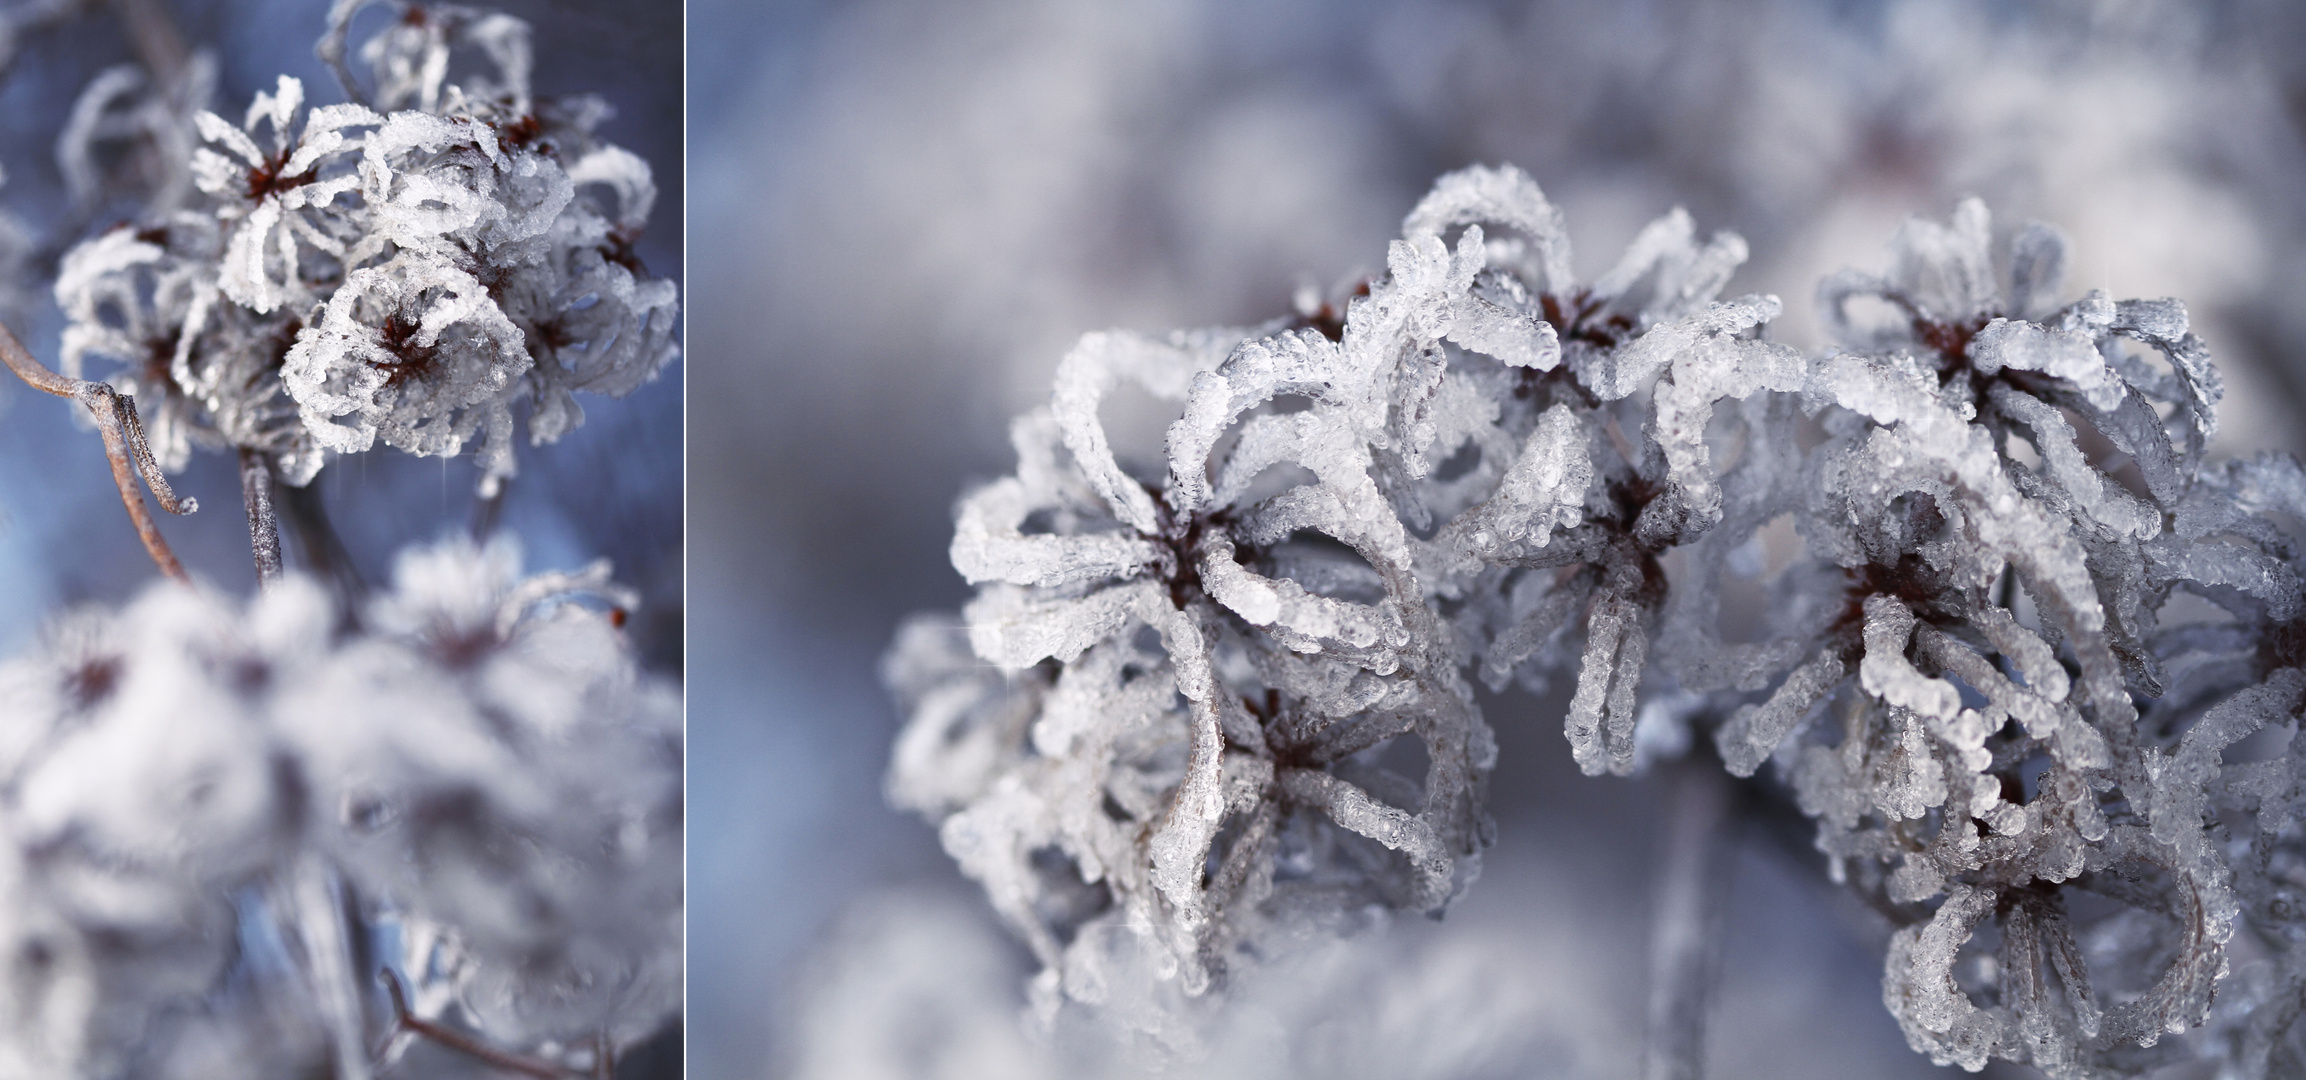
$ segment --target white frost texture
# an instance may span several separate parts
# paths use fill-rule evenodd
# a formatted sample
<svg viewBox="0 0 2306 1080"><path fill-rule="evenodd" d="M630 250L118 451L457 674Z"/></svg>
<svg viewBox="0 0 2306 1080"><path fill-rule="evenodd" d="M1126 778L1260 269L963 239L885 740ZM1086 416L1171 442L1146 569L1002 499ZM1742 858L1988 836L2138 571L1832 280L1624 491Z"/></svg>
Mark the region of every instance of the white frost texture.
<svg viewBox="0 0 2306 1080"><path fill-rule="evenodd" d="M1496 753L1471 685L1572 688L1561 730L1585 774L1630 774L1661 753L1710 754L1756 793L1809 816L1828 871L1892 923L1882 995L1916 1053L1974 1071L1999 1058L2064 1078L2132 1076L2204 1056L2236 1077L2297 1076L2306 1065L2295 1023L2306 1000L2306 850L2290 820L2306 790L2306 751L2291 751L2306 696L2306 612L2296 531L2306 519L2306 474L2292 458L2206 459L2223 386L2180 301L2063 293L2064 238L2039 223L2002 235L1976 199L1897 231L1886 272L1833 274L1818 299L1837 344L1812 356L1770 339L1778 297L1723 295L1747 248L1734 234L1703 240L1679 209L1653 222L1599 280L1575 281L1561 215L1518 169L1478 167L1442 177L1361 288L1254 330L1088 335L1061 364L1051 405L1014 422L1018 471L964 497L951 556L979 593L964 611L908 623L884 669L908 717L888 780L891 799L922 814L1044 966L1030 989L1039 1022L1086 1007L1189 1059L1197 1011L1246 967L1385 910L1437 912L1470 884L1492 831L1482 801ZM1124 382L1175 404L1163 462L1118 461L1097 409ZM1637 716L1657 702L1706 735L1685 751L1635 736ZM1723 619L1725 585L1767 596L1759 627Z"/></svg>
<svg viewBox="0 0 2306 1080"><path fill-rule="evenodd" d="M580 597L620 598L604 571L521 578L516 548L458 540L402 554L392 589L373 600L350 632L321 585L292 576L245 604L166 581L119 611L83 610L55 620L37 651L0 668L0 951L7 959L0 1017L0 1076L179 1075L223 1032L250 1032L235 1072L286 1076L328 1059L339 1075L369 1075L408 1048L396 1038L381 1057L379 964L406 973L416 1015L456 1023L505 1048L550 1054L558 1047L631 1044L656 1030L680 1002L680 715L677 689L640 671L609 610Z"/></svg>
<svg viewBox="0 0 2306 1080"><path fill-rule="evenodd" d="M676 359L677 286L648 274L633 253L656 196L647 162L593 135L607 108L589 96L558 101L531 97L528 26L511 17L443 6L414 26L397 20L359 51L373 69L374 103L310 104L302 82L284 75L234 122L209 112L135 114L139 136L185 144L194 192L152 200L149 219L88 240L65 255L54 294L69 319L61 368L72 377L106 377L139 401L163 467L181 469L193 444L256 451L289 484L307 484L331 455L363 452L379 442L421 456L476 452L484 494L515 473L515 409L526 408L531 443L552 443L584 420L573 392L626 395ZM67 162L91 159L108 134L101 94L65 141ZM495 70L452 77L451 50L477 50ZM366 0L342 0L333 16L339 35Z"/></svg>

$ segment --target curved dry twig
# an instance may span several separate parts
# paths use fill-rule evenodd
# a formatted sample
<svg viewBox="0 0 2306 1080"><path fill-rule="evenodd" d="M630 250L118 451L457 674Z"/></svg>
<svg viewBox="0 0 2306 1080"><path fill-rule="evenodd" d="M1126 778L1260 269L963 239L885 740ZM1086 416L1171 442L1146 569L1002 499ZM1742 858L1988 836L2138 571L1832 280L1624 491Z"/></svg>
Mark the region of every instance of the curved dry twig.
<svg viewBox="0 0 2306 1080"><path fill-rule="evenodd" d="M442 1024L416 1016L409 1005L404 987L398 975L388 968L380 971L379 976L386 986L394 1016L393 1037L408 1036L420 1037L479 1060L494 1068L546 1080L589 1080L598 1075L599 1069L579 1070L556 1063L500 1049ZM597 1061L607 1061L606 1056L596 1056Z"/></svg>
<svg viewBox="0 0 2306 1080"><path fill-rule="evenodd" d="M31 386L46 393L79 401L95 420L124 503L133 525L159 569L170 578L189 582L189 578L155 524L136 486L136 475L140 475L164 509L173 514L190 514L198 509L197 499L176 497L152 455L131 397L121 394L107 383L69 378L51 370L30 354L12 332L0 325L0 361Z"/></svg>

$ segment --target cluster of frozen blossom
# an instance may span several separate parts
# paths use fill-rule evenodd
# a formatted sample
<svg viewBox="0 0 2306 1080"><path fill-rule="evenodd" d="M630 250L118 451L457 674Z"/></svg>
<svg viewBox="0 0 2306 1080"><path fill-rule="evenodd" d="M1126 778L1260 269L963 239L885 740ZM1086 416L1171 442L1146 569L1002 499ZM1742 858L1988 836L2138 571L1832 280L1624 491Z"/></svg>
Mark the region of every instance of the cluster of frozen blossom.
<svg viewBox="0 0 2306 1080"><path fill-rule="evenodd" d="M453 6L389 5L396 17L360 50L375 84L364 93L342 63L349 27L371 0L338 0L321 48L359 102L306 109L302 84L285 76L235 125L201 109L214 64L197 54L173 72L108 71L82 97L59 154L78 195L136 189L147 214L66 252L54 293L67 319L58 380L2 331L10 366L40 389L115 404L105 436L133 518L170 576L121 609L67 612L31 653L0 668L0 1076L408 1075L612 1076L619 1052L659 1032L681 1004L682 736L678 687L642 670L622 628L635 596L609 583L609 566L523 577L516 543L454 539L402 553L388 592L281 572L271 481L307 486L328 456L386 443L419 454L455 455L476 439L484 495L511 476L515 407L539 444L582 422L574 391L626 394L675 359L676 286L648 276L632 252L655 195L647 163L593 137L604 103L532 98L526 24ZM239 452L262 590L245 604L192 584L140 512L124 445L170 509L187 510L150 466L182 469L195 445ZM297 524L309 555L336 542L314 502ZM118 395L89 395L86 371L142 403L150 445ZM454 60L477 50L495 71L451 82Z"/></svg>
<svg viewBox="0 0 2306 1080"><path fill-rule="evenodd" d="M1298 318L1249 330L1088 335L1060 365L1052 404L1015 421L1019 470L963 499L952 559L980 592L959 618L918 618L899 634L886 674L909 719L895 749L890 796L940 823L942 842L1042 961L1031 995L1045 1021L1069 998L1186 1045L1191 1027L1172 1020L1236 965L1373 910L1437 911L1470 883L1491 832L1481 797L1496 754L1468 678L1497 691L1573 678L1564 727L1573 757L1589 776L1707 751L1813 818L1831 873L1894 921L1883 996L1917 1052L1973 1070L1998 1057L2064 1077L2132 1075L2193 1054L2256 1078L2306 1070L2295 1021L2306 1003L2306 847L2290 818L2306 788L2306 749L2290 751L2306 693L2298 528L2306 521L2306 473L2288 456L2206 462L2221 382L2177 300L2060 299L2064 241L2039 223L2016 232L1999 264L1987 209L1976 200L1898 231L1888 272L1829 276L1818 297L1837 344L1814 357L1767 338L1777 297L1719 298L1747 250L1728 233L1701 242L1681 210L1648 225L1607 275L1577 283L1559 213L1519 170L1476 168L1446 176L1407 219L1380 275L1337 303L1301 296ZM1098 408L1123 381L1180 406L1159 472L1131 472L1114 457Z"/></svg>
<svg viewBox="0 0 2306 1080"><path fill-rule="evenodd" d="M160 465L180 470L195 443L257 453L285 483L306 485L330 455L366 451L378 441L415 454L452 456L474 446L486 494L514 474L515 407L525 404L531 443L550 443L583 422L574 391L625 395L676 358L677 286L648 274L633 252L657 194L646 161L593 135L608 109L598 98L540 99L530 93L529 27L515 18L457 7L390 4L401 16L361 47L375 86L364 93L343 63L348 27L370 0L338 0L322 47L359 101L308 108L303 84L287 76L252 102L239 126L188 103L194 92L162 86L139 98L133 72L97 80L62 142L65 163L94 161L100 146L130 138L184 146L171 160L189 183L156 182L148 220L89 239L65 254L54 294L69 320L60 367L74 378L92 364L140 403ZM454 57L481 53L495 70L450 83Z"/></svg>
<svg viewBox="0 0 2306 1080"><path fill-rule="evenodd" d="M30 1076L215 1075L219 1066L257 1075L370 1076L406 1051L420 1024L452 1024L499 1048L590 1075L597 1058L651 1034L679 1004L680 712L677 691L639 671L616 625L624 594L606 583L608 569L522 578L515 547L458 540L402 555L391 591L347 614L312 580L291 575L245 604L165 580L119 611L79 611L54 622L37 651L0 667L0 954L7 992L0 1010L0 1073ZM379 974L388 968L401 983L389 996Z"/></svg>

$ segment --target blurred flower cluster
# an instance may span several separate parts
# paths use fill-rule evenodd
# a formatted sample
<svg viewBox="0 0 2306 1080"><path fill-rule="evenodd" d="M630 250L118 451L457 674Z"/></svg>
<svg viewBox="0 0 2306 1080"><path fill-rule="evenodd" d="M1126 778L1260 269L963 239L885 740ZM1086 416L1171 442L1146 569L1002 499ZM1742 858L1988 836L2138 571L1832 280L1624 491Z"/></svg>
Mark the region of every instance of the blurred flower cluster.
<svg viewBox="0 0 2306 1080"><path fill-rule="evenodd" d="M964 612L908 623L884 667L908 720L888 779L891 799L938 822L944 845L1043 963L1031 996L1044 1023L1075 1001L1183 1056L1228 974L1386 910L1437 911L1468 887L1492 833L1482 798L1497 756L1474 693L1569 680L1563 732L1584 774L1629 774L1661 760L1711 756L1757 795L1809 817L1830 871L1892 924L1882 995L1917 1053L1974 1071L1999 1058L2062 1077L2133 1076L2194 1056L2255 1078L2306 1070L2297 1018L2306 999L2306 850L2290 820L2306 784L2306 750L2291 750L2306 698L2298 528L2306 524L2306 471L2291 457L2210 458L2223 384L2181 302L2064 294L2065 238L2041 223L1998 237L1981 201L1899 228L1886 272L1828 275L1818 293L1832 344L1812 355L1770 339L1776 296L1722 296L1747 247L1674 211L1643 228L1611 271L1578 282L1560 213L1518 169L1477 167L1445 176L1407 218L1381 273L1338 296L1301 293L1296 317L1248 330L1088 335L1059 366L1052 403L1013 424L1018 470L963 499L951 558L979 592ZM1123 384L1174 404L1162 463L1134 468L1115 457L1099 408Z"/></svg>
<svg viewBox="0 0 2306 1080"><path fill-rule="evenodd" d="M0 860L5 866L9 1006L0 1016L0 1051L14 1075L194 1075L215 1041L237 1031L241 1067L270 1076L331 1059L338 1075L369 1075L371 1046L404 1033L395 1016L369 1016L385 998L372 968L396 968L415 1016L436 1020L452 1010L507 1047L627 1045L650 1033L679 1004L680 709L674 688L641 675L616 626L619 613L572 602L587 595L619 600L603 565L586 574L521 576L515 547L454 541L402 555L393 586L361 612L365 632L347 635L324 587L297 574L244 603L166 581L118 611L82 610L56 620L39 651L0 666L0 706L10 718L0 756ZM381 1066L409 1049L394 1038Z"/></svg>

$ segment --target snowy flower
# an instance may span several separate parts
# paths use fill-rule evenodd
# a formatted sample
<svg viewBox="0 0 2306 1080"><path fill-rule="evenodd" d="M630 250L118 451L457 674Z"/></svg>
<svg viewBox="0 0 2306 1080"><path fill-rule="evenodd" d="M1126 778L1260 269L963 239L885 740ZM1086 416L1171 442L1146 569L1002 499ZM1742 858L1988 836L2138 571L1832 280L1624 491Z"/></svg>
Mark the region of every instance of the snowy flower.
<svg viewBox="0 0 2306 1080"><path fill-rule="evenodd" d="M515 116L530 110L530 27L521 20L500 13L454 4L427 4L387 0L400 17L364 43L358 53L375 76L374 104L384 110L412 109L424 112L456 111L476 106L493 107ZM338 0L330 12L330 32L320 47L324 58L341 65L345 44L343 38L354 16L379 0ZM462 83L448 83L453 50L478 48L496 67L495 75L469 75Z"/></svg>
<svg viewBox="0 0 2306 1080"><path fill-rule="evenodd" d="M161 466L181 470L195 444L262 452L275 477L301 487L332 453L361 453L378 441L420 455L454 455L479 438L481 487L492 493L513 471L513 403L530 399L529 440L549 444L583 422L577 391L624 396L677 360L678 287L648 275L632 251L656 198L648 164L591 134L607 108L595 99L535 100L528 94L528 29L516 19L464 9L412 8L364 52L377 66L385 112L354 103L306 109L303 83L288 76L254 99L240 128L204 111L193 116L202 143L191 166L206 203L85 242L67 255L57 294L70 319L64 365L76 378L88 356L122 365L111 380L143 403ZM449 48L477 44L496 64L498 76L445 85ZM87 155L108 129L94 115L130 87L116 79L90 91L90 116L70 143ZM347 0L332 15L335 46L362 0Z"/></svg>
<svg viewBox="0 0 2306 1080"><path fill-rule="evenodd" d="M272 93L259 93L249 107L243 126L237 129L210 111L196 114L195 120L205 145L195 153L193 167L200 189L219 201L219 216L227 223L228 237L221 261L220 287L227 296L261 314L308 298L301 253L307 246L328 257L345 260L349 209L333 205L360 184L360 177L347 167L351 154L361 149L362 139L344 129L380 124L378 115L354 103L311 109L300 133L291 134L304 101L301 81L283 75ZM262 148L254 137L261 121L271 129L271 149Z"/></svg>
<svg viewBox="0 0 2306 1080"><path fill-rule="evenodd" d="M1518 170L1477 168L1445 176L1409 216L1380 276L1338 303L1302 296L1298 320L1245 333L1090 334L1059 366L1052 405L1014 423L1019 469L962 500L952 560L980 591L960 620L915 619L884 664L908 717L889 776L891 800L941 820L940 839L1042 959L1036 1004L1135 1002L1125 1022L1186 1053L1193 1035L1168 1019L1225 968L1334 913L1296 890L1310 885L1413 910L1438 907L1487 835L1478 792L1493 755L1463 673L1502 688L1576 672L1563 729L1582 771L1626 773L1691 741L1636 737L1645 709L1707 732L1726 769L1809 816L1831 872L1893 921L1882 995L1913 1048L1940 1064L2032 1063L2054 1078L2129 1075L2187 1053L2163 1036L2209 1025L2192 1047L2254 1077L2282 1074L2306 929L2306 851L2289 827L2306 758L2293 737L2225 756L2267 728L2294 734L2306 697L2306 554L2289 530L2306 517L2306 470L2287 456L2208 462L2222 382L2178 300L2059 299L2065 241L2047 225L2022 228L1999 260L1982 202L1898 230L1887 273L1841 272L1819 288L1836 347L1812 358L1766 339L1776 297L1715 299L1746 250L1727 234L1701 246L1679 210L1644 229L1616 268L1588 286L1573 281L1559 214ZM1121 466L1097 410L1124 380L1180 405L1158 486ZM1724 586L1739 579L1768 597L1756 627L1728 628ZM1388 745L1412 734L1425 746L1424 784L1386 769ZM2269 959L2242 978L2231 959L2244 948Z"/></svg>
<svg viewBox="0 0 2306 1080"><path fill-rule="evenodd" d="M214 992L259 925L306 951L313 1000L353 1003L337 1016L364 1057L376 1034L358 1029L375 973L353 968L336 896L354 897L362 918L401 925L410 952L377 958L409 975L433 1001L453 1000L480 1032L511 1049L584 1043L604 1032L621 1045L649 1035L678 1004L681 821L678 693L638 671L615 614L570 602L583 594L630 604L600 565L581 573L521 576L516 548L457 541L404 554L393 590L373 603L367 633L339 639L333 603L317 584L291 576L244 606L167 582L117 612L83 611L55 624L41 650L0 667L0 928L15 941L1 1045L62 1072L112 1074L156 1038L150 1018Z"/></svg>
<svg viewBox="0 0 2306 1080"><path fill-rule="evenodd" d="M513 423L508 390L531 363L520 334L473 276L445 262L411 257L354 271L299 336L285 358L281 378L321 446L340 452L364 452L381 436L387 444L418 454L454 456L475 434L483 436L480 457L484 489L491 490L514 470L510 441Z"/></svg>

